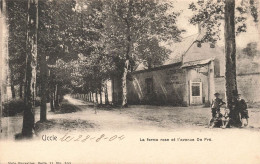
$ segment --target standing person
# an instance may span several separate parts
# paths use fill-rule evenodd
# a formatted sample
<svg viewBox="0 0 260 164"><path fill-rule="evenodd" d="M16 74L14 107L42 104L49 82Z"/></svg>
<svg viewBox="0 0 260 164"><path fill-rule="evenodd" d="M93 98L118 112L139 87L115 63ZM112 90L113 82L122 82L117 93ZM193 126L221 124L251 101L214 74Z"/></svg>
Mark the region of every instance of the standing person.
<svg viewBox="0 0 260 164"><path fill-rule="evenodd" d="M238 94L237 97L236 105L236 109L239 111L241 118L242 125L241 127L247 126L248 124L248 118L249 118L248 114L247 105L244 99L241 98L241 94ZM246 120L246 123L244 123L244 120Z"/></svg>
<svg viewBox="0 0 260 164"><path fill-rule="evenodd" d="M215 93L215 95L214 93L215 99L212 100L211 109L212 114L212 118L214 118L215 117L217 112L220 112L220 107L225 104L227 104L221 100L223 99L220 99L219 96L220 94L219 93Z"/></svg>

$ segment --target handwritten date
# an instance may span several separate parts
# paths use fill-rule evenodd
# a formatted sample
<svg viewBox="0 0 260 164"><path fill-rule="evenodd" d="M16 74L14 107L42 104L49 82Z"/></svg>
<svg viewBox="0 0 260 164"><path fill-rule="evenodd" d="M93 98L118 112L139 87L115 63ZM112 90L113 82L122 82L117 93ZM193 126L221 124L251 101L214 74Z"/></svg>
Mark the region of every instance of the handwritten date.
<svg viewBox="0 0 260 164"><path fill-rule="evenodd" d="M66 134L61 138L60 137L60 141L65 142L85 142L89 140L90 141L92 141L99 142L103 140L104 141L110 141L108 142L116 141L120 141L126 138L124 137L126 136L122 135L117 136L119 135L106 136L105 134L101 134L100 136L81 135L73 136Z"/></svg>

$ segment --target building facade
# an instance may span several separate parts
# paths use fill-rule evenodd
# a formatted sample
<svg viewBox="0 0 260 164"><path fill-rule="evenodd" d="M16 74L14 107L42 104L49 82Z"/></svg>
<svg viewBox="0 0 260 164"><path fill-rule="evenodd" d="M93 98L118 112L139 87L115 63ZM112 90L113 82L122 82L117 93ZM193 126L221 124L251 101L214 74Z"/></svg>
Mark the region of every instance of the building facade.
<svg viewBox="0 0 260 164"><path fill-rule="evenodd" d="M131 73L131 79L127 80L127 98L129 104L143 104L166 105L182 106L197 105L204 105L209 106L211 101L214 97L214 92L219 92L221 97L225 100L225 85L224 81L225 69L225 55L223 49L217 46L214 46L208 43L202 43L198 42L200 38L200 33L183 39L182 42L176 44L172 48L172 52L170 55L168 60L161 66L149 69L145 68L143 64L140 64L135 71ZM260 84L260 81L255 77L247 76L241 79L238 75L238 88L239 92L249 97L254 101L258 101L255 97L246 92L248 90L252 90L251 87L256 84ZM121 102L121 79L114 79L112 82L113 102L120 104ZM254 81L246 80L249 85L242 85L244 78L250 78Z"/></svg>

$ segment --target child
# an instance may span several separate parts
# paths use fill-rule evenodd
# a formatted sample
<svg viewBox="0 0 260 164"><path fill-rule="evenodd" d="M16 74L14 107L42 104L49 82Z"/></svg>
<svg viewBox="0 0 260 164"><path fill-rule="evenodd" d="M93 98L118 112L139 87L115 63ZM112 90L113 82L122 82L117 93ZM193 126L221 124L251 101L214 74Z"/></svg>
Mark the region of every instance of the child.
<svg viewBox="0 0 260 164"><path fill-rule="evenodd" d="M216 99L212 100L211 109L212 114L212 118L214 118L217 112L220 112L220 107L226 103L222 101L223 100L219 98L220 93L219 95L219 93L216 93L214 94L215 98Z"/></svg>
<svg viewBox="0 0 260 164"><path fill-rule="evenodd" d="M215 117L211 119L209 127L212 128L216 127L220 127L221 126L222 114L221 115L220 111L217 111Z"/></svg>
<svg viewBox="0 0 260 164"><path fill-rule="evenodd" d="M222 118L222 128L224 129L229 125L230 117L230 111L227 107L225 110L225 112Z"/></svg>
<svg viewBox="0 0 260 164"><path fill-rule="evenodd" d="M248 125L248 118L249 118L248 114L247 105L244 99L241 98L241 94L238 94L237 96L237 100L236 107L240 113L241 117L242 125L241 127L243 127ZM244 120L246 120L246 123L244 123Z"/></svg>

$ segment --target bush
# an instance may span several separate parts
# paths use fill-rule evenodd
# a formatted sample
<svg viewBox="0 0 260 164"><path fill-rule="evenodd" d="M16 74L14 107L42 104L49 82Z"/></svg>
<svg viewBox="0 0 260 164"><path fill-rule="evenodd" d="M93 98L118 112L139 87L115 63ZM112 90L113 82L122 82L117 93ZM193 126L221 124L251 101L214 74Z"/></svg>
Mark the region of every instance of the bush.
<svg viewBox="0 0 260 164"><path fill-rule="evenodd" d="M80 108L72 104L70 104L66 101L64 100L61 104L59 111L56 112L59 113L69 113L76 112L82 110Z"/></svg>
<svg viewBox="0 0 260 164"><path fill-rule="evenodd" d="M19 113L23 112L26 108L24 101L20 99L15 99L17 100L11 100L3 103L3 113L2 113L4 117L13 116L17 115Z"/></svg>
<svg viewBox="0 0 260 164"><path fill-rule="evenodd" d="M41 105L41 98L40 97L36 97L35 100L35 107L37 107Z"/></svg>

